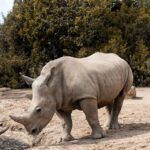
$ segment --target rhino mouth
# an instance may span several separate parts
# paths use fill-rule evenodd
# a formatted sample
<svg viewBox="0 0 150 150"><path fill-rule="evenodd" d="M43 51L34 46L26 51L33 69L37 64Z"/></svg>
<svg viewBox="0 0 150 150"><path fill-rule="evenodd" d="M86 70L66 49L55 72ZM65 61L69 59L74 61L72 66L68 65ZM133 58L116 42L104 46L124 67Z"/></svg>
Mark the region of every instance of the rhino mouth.
<svg viewBox="0 0 150 150"><path fill-rule="evenodd" d="M39 128L33 128L29 131L27 132L31 135L38 135L41 131L41 129Z"/></svg>

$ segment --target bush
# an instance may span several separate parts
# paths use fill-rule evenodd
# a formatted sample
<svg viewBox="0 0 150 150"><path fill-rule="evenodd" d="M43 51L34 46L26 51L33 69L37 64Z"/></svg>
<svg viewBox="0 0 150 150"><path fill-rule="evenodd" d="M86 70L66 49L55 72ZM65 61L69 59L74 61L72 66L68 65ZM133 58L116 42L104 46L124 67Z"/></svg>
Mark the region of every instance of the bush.
<svg viewBox="0 0 150 150"><path fill-rule="evenodd" d="M141 2L141 3L131 0L119 2L110 0L111 1L83 0L84 1L76 0L41 0L43 1L32 0L28 1L24 0L15 0L13 9L5 19L4 24L0 25L0 86L7 86L15 88L24 87L18 73L22 72L30 76L35 77L38 75L43 65L50 60L66 55L81 57L87 56L97 51L116 53L129 63L133 71L135 79L134 84L137 86L150 86L150 41L149 43L150 35L150 11L148 7L149 5Z"/></svg>

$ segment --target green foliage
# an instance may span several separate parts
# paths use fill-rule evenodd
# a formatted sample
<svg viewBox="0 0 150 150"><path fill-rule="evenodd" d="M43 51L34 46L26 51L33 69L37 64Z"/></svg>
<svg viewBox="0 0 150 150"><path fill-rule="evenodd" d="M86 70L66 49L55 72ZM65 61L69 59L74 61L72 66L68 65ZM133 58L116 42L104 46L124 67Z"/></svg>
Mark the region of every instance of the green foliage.
<svg viewBox="0 0 150 150"><path fill-rule="evenodd" d="M21 84L17 81L20 79L20 75L19 74L21 70L22 72L22 69L25 69L26 62L27 60L23 59L25 58L21 56L17 56L10 54L3 54L5 55L0 55L0 87L4 86L9 87L16 87L18 88L24 85L25 84Z"/></svg>
<svg viewBox="0 0 150 150"><path fill-rule="evenodd" d="M150 2L146 1L126 0L121 1L117 0L50 0L15 0L13 9L5 19L4 23L0 25L0 86L9 86L14 88L25 87L19 76L19 72L22 72L35 78L39 73L43 65L50 60L66 55L81 57L87 56L97 51L116 53L126 60L132 67L135 79L135 85L142 86L150 86L150 41L149 43L150 35Z"/></svg>

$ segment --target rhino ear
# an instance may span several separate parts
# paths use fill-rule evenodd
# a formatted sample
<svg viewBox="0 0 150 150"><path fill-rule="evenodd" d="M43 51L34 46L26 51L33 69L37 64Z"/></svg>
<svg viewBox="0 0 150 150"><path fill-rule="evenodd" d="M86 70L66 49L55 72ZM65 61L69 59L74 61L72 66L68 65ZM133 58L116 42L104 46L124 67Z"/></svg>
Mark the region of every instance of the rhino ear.
<svg viewBox="0 0 150 150"><path fill-rule="evenodd" d="M35 79L29 77L24 75L21 73L20 74L22 78L28 85L32 85L32 83L33 83Z"/></svg>
<svg viewBox="0 0 150 150"><path fill-rule="evenodd" d="M44 80L44 83L47 85L52 81L55 75L55 73L56 67L52 67L50 71L46 76Z"/></svg>

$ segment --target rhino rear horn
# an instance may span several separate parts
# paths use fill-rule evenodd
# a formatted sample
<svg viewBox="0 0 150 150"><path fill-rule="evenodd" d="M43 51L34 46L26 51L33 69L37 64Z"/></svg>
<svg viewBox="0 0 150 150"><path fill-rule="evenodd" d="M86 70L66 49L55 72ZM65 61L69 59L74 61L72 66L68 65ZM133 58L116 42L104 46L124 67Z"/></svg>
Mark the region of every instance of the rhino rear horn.
<svg viewBox="0 0 150 150"><path fill-rule="evenodd" d="M32 78L24 75L21 73L20 74L22 78L28 85L32 85L32 83L33 83L35 79Z"/></svg>

